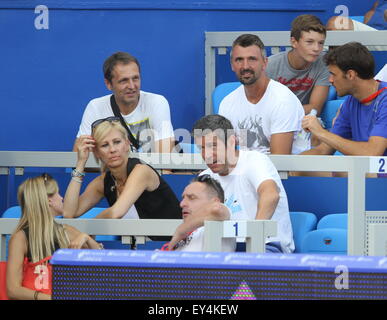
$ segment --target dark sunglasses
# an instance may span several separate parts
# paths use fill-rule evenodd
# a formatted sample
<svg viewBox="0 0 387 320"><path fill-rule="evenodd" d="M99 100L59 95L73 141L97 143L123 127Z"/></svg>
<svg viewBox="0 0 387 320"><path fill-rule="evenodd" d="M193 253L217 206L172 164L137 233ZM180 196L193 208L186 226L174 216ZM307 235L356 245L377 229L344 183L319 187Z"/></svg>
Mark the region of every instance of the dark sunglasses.
<svg viewBox="0 0 387 320"><path fill-rule="evenodd" d="M210 176L212 175L206 174L198 176L192 180L203 183L204 183L213 188L218 194L218 195L222 195L223 198L224 196L224 191L220 183L215 179Z"/></svg>
<svg viewBox="0 0 387 320"><path fill-rule="evenodd" d="M46 182L53 179L51 175L47 173L43 173L41 176L44 180L44 182Z"/></svg>
<svg viewBox="0 0 387 320"><path fill-rule="evenodd" d="M209 174L205 174L203 175L197 176L195 180L199 182L212 182L213 179L212 178Z"/></svg>
<svg viewBox="0 0 387 320"><path fill-rule="evenodd" d="M114 122L118 121L119 123L120 119L119 117L111 116L112 117L102 118L104 119L99 119L95 121L91 124L91 129L92 131L96 128L95 127L102 123L106 121L109 122Z"/></svg>

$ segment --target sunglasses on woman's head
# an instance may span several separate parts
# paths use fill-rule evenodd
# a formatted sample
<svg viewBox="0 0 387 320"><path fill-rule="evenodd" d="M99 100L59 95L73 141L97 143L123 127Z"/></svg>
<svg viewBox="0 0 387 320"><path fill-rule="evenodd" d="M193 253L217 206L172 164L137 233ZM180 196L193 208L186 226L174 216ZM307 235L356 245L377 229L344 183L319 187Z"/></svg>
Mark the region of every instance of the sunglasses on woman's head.
<svg viewBox="0 0 387 320"><path fill-rule="evenodd" d="M52 176L47 173L43 173L41 176L44 180L44 182L48 182L47 181L52 179Z"/></svg>
<svg viewBox="0 0 387 320"><path fill-rule="evenodd" d="M95 127L102 123L106 121L109 122L113 122L120 121L120 118L119 117L111 116L112 117L102 118L104 119L99 119L95 121L91 124L91 129L92 131L96 128Z"/></svg>

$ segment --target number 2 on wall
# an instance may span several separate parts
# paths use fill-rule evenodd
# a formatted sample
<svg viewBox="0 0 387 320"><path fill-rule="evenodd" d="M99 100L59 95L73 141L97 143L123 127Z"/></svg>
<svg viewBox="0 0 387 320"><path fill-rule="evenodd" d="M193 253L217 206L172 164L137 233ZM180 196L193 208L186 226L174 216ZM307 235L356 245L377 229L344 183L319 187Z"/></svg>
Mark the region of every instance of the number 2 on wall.
<svg viewBox="0 0 387 320"><path fill-rule="evenodd" d="M384 167L385 163L385 159L381 158L380 160L379 158L379 165L380 163L379 171L380 173L384 173L385 171Z"/></svg>

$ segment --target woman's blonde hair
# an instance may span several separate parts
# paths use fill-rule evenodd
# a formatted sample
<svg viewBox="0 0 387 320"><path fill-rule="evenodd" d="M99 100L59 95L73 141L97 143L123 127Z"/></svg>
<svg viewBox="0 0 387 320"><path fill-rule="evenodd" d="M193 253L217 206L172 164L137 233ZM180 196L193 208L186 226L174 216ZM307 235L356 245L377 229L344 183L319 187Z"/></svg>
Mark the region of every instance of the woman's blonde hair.
<svg viewBox="0 0 387 320"><path fill-rule="evenodd" d="M31 254L32 262L36 262L44 258L53 254L55 246L53 241L56 240L61 248L67 248L70 242L62 225L55 222L49 203L49 197L55 195L59 190L57 182L52 177L47 174L41 176L30 178L23 182L18 189L18 200L21 207L22 215L15 233L28 227L29 231L28 242L28 246Z"/></svg>
<svg viewBox="0 0 387 320"><path fill-rule="evenodd" d="M119 121L103 121L94 128L92 132L93 137L96 142L96 147L102 143L104 138L114 129L118 130L121 134L124 139L124 140L129 141L128 136L128 134L126 130ZM105 172L106 170L106 165L101 160L101 172ZM96 160L98 164L100 159L99 160L96 156Z"/></svg>

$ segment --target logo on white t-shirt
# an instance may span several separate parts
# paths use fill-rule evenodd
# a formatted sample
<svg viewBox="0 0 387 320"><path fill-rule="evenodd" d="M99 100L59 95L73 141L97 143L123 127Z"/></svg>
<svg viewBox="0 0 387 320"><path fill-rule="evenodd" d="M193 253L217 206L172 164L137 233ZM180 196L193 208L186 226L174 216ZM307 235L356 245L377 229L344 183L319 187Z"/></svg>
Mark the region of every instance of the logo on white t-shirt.
<svg viewBox="0 0 387 320"><path fill-rule="evenodd" d="M262 121L262 117L255 116L255 118L249 117L242 121L238 121L238 125L239 131L246 131L246 134L239 134L240 145L251 149L270 148L270 143L265 135L263 128ZM241 137L245 137L243 140Z"/></svg>
<svg viewBox="0 0 387 320"><path fill-rule="evenodd" d="M225 205L228 207L232 214L234 214L242 211L242 208L237 199L236 200L234 195L231 195L230 198L226 199L225 200Z"/></svg>

